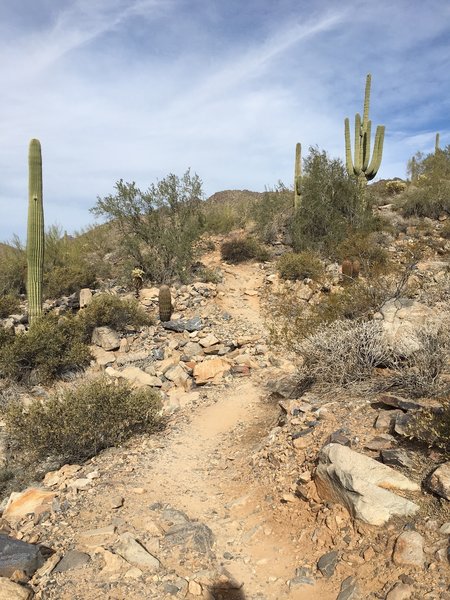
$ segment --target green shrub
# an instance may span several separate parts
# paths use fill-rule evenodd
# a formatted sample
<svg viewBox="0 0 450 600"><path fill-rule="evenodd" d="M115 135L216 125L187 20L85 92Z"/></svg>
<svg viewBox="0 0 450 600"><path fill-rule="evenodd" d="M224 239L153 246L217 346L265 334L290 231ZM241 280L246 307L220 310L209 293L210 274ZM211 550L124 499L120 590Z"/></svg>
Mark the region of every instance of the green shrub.
<svg viewBox="0 0 450 600"><path fill-rule="evenodd" d="M292 220L293 210L293 192L279 182L274 190L266 190L260 199L254 202L252 207L251 216L255 224L255 234L262 243L271 243L276 240L277 236L284 234L290 218Z"/></svg>
<svg viewBox="0 0 450 600"><path fill-rule="evenodd" d="M450 239L450 219L448 219L444 224L441 231L441 236L446 239Z"/></svg>
<svg viewBox="0 0 450 600"><path fill-rule="evenodd" d="M441 409L431 408L421 410L412 415L412 419L407 427L407 433L410 438L424 443L430 447L436 447L447 453L450 453L450 401L446 398L441 399L442 405Z"/></svg>
<svg viewBox="0 0 450 600"><path fill-rule="evenodd" d="M82 332L75 318L71 316L60 318L53 314L47 314L34 321L28 332L9 337L4 345L0 346L0 374L4 377L20 382L29 383L31 375L34 383L47 383L69 371L78 370L88 365L91 357L87 346L82 339Z"/></svg>
<svg viewBox="0 0 450 600"><path fill-rule="evenodd" d="M16 314L20 309L20 305L19 298L15 295L11 293L0 296L0 318L5 318L12 314Z"/></svg>
<svg viewBox="0 0 450 600"><path fill-rule="evenodd" d="M319 255L315 252L306 250L297 254L295 253L288 253L283 255L278 261L277 268L280 275L283 279L298 280L308 278L319 281L324 272L324 267Z"/></svg>
<svg viewBox="0 0 450 600"><path fill-rule="evenodd" d="M263 262L269 259L269 253L255 238L248 236L246 237L233 238L222 243L221 248L221 253L222 259L234 263L242 262L253 259Z"/></svg>
<svg viewBox="0 0 450 600"><path fill-rule="evenodd" d="M196 274L198 278L201 282L218 284L224 279L219 269L215 269L207 267L203 267L198 270Z"/></svg>
<svg viewBox="0 0 450 600"><path fill-rule="evenodd" d="M133 183L127 183L120 179L115 186L115 193L97 200L97 205L91 210L95 215L104 217L117 228L118 245L129 264L129 271L138 265L144 270L147 278L159 283L166 283L177 277L184 281L188 278L194 252L194 244L202 232L203 218L201 207L202 191L202 182L197 174L191 175L189 169L181 178L172 174L152 185L144 193Z"/></svg>
<svg viewBox="0 0 450 600"><path fill-rule="evenodd" d="M73 389L54 394L48 399L43 401L36 399L26 409L19 403L11 403L7 409L5 416L7 431L11 440L24 452L43 459L49 455L61 457L64 462L76 462L93 456L103 449L122 443L133 434L153 431L157 427L161 405L161 401L158 393L151 389L133 390L126 382L110 383L105 378L84 382Z"/></svg>
<svg viewBox="0 0 450 600"><path fill-rule="evenodd" d="M25 282L26 278L26 272L27 264L25 250L16 236L10 244L0 244L0 294L22 294L26 292Z"/></svg>
<svg viewBox="0 0 450 600"><path fill-rule="evenodd" d="M134 298L127 298L123 299L118 296L105 293L94 296L90 304L78 312L77 321L83 334L85 340L89 341L93 331L96 327L104 326L108 326L119 332L123 332L129 327L137 328L152 324L152 320Z"/></svg>
<svg viewBox="0 0 450 600"><path fill-rule="evenodd" d="M231 230L242 227L244 223L243 215L239 211L237 207L233 206L226 202L216 202L212 203L203 204L203 228L205 232L216 234L228 234Z"/></svg>
<svg viewBox="0 0 450 600"><path fill-rule="evenodd" d="M424 157L420 154L414 162L417 175L414 180L414 185L412 185L405 195L405 201L402 208L403 215L407 217L411 216L437 218L442 214L450 214L450 145L443 149Z"/></svg>
<svg viewBox="0 0 450 600"><path fill-rule="evenodd" d="M300 209L296 211L290 225L293 247L296 252L307 249L313 249L331 256L338 245L353 231L371 231L377 226L377 222L374 218L369 203L369 194L359 186L355 177L350 177L341 161L337 159L330 159L326 153L310 147L310 153L304 162L304 175L302 179L302 196Z"/></svg>

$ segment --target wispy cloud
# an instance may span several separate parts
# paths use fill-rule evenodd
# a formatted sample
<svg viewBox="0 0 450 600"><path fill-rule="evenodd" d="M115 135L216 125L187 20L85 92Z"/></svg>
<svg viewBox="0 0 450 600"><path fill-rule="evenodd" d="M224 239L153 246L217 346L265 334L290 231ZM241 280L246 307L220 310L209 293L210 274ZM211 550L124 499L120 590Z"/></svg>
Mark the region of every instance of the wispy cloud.
<svg viewBox="0 0 450 600"><path fill-rule="evenodd" d="M434 0L411 11L408 0L370 2L366 0L344 0L338 5L330 0L246 0L207 0L70 0L61 4L50 0L22 0L21 4L0 5L0 128L0 165L5 176L0 179L0 239L11 237L12 232L24 233L26 216L26 160L28 139L38 136L43 145L46 217L48 223L57 222L70 231L92 221L88 211L97 196L109 193L117 179L135 180L143 187L172 171L181 174L189 165L203 177L206 193L235 187L261 190L280 179L290 184L295 143L300 140L305 148L315 144L343 157L343 119L362 109L365 74L373 73L371 116L375 124L382 123L388 127L380 176L404 176L406 161L417 150L432 150L435 131L441 131L441 144L450 142L449 115L450 6Z"/></svg>

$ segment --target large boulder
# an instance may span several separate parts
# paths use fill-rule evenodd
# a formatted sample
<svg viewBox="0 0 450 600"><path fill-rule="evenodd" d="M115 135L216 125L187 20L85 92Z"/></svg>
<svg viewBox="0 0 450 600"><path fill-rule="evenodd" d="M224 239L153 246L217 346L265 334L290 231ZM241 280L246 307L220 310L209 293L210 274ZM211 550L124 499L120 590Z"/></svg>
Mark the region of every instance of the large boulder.
<svg viewBox="0 0 450 600"><path fill-rule="evenodd" d="M92 343L102 348L107 351L116 350L120 347L120 339L117 332L106 326L104 326L95 328L92 334Z"/></svg>
<svg viewBox="0 0 450 600"><path fill-rule="evenodd" d="M346 508L353 517L372 525L384 525L392 516L410 516L419 510L419 506L407 499L395 494L393 490L410 491L416 491L420 489L419 485L393 469L376 461L368 456L360 454L343 445L330 443L321 450L315 476L315 483L319 494L323 499L341 504Z"/></svg>
<svg viewBox="0 0 450 600"><path fill-rule="evenodd" d="M417 335L418 330L427 325L432 326L437 320L437 315L431 308L417 301L407 298L399 298L388 300L373 318L382 322L385 341L397 352L407 356L420 349L420 342Z"/></svg>

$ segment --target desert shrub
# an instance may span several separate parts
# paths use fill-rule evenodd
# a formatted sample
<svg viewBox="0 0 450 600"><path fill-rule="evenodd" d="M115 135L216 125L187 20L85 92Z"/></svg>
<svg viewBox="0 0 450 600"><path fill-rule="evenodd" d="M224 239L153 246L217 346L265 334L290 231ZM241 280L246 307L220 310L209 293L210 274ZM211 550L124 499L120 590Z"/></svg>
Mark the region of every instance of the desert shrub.
<svg viewBox="0 0 450 600"><path fill-rule="evenodd" d="M450 453L450 402L448 398L441 398L442 409L425 408L413 414L411 421L407 424L406 432L411 439L417 440L431 447L436 447L447 453Z"/></svg>
<svg viewBox="0 0 450 600"><path fill-rule="evenodd" d="M129 327L137 328L151 324L152 320L134 298L122 298L111 294L103 293L94 296L90 304L80 311L77 316L77 321L85 340L89 341L94 328L102 326L108 326L117 331L124 331Z"/></svg>
<svg viewBox="0 0 450 600"><path fill-rule="evenodd" d="M237 206L234 206L226 202L215 202L213 203L205 203L202 208L203 216L203 228L205 232L216 234L228 234L231 230L242 227L244 223L242 212L240 212Z"/></svg>
<svg viewBox="0 0 450 600"><path fill-rule="evenodd" d="M26 270L27 264L25 251L19 239L16 237L8 244L0 244L0 294L20 294L25 293Z"/></svg>
<svg viewBox="0 0 450 600"><path fill-rule="evenodd" d="M395 196L400 194L405 191L405 190L407 186L406 182L399 179L394 179L386 182L386 190L389 196Z"/></svg>
<svg viewBox="0 0 450 600"><path fill-rule="evenodd" d="M41 459L50 455L61 457L64 462L76 462L93 456L103 449L122 443L133 434L153 431L157 425L161 406L159 394L150 388L134 390L126 382L110 383L105 378L85 382L72 389L54 394L44 401L36 399L26 409L19 403L11 403L7 409L5 419L10 440L25 452Z"/></svg>
<svg viewBox="0 0 450 600"><path fill-rule="evenodd" d="M411 216L437 218L442 214L450 214L450 145L445 148L427 156L419 155L415 162L416 175L414 179L414 183L406 193L402 211L403 215L407 217Z"/></svg>
<svg viewBox="0 0 450 600"><path fill-rule="evenodd" d="M11 329L7 329L0 325L0 351L1 353L1 348L5 347L5 346L13 341L14 337L14 333Z"/></svg>
<svg viewBox="0 0 450 600"><path fill-rule="evenodd" d="M269 254L267 250L254 238L250 236L244 237L237 237L224 241L221 246L221 253L222 259L234 263L242 262L253 259L260 261L268 260Z"/></svg>
<svg viewBox="0 0 450 600"><path fill-rule="evenodd" d="M201 282L208 283L216 283L214 284L220 283L223 279L222 273L221 273L220 269L215 269L203 266L196 272L196 275Z"/></svg>
<svg viewBox="0 0 450 600"><path fill-rule="evenodd" d="M251 213L251 217L255 225L255 234L262 243L272 243L276 239L278 235L283 234L287 227L288 221L292 218L293 210L293 192L284 186L283 182L279 182L275 188L266 190L260 199L256 200L253 204Z"/></svg>
<svg viewBox="0 0 450 600"><path fill-rule="evenodd" d="M368 202L369 196L364 189L359 186L356 178L348 175L342 162L338 159L330 159L326 153L310 147L310 153L304 161L304 175L302 179L302 196L300 209L296 211L290 225L293 247L296 252L306 249L314 249L327 254L332 254L338 245L353 231L369 231L377 227L377 222L374 218Z"/></svg>
<svg viewBox="0 0 450 600"><path fill-rule="evenodd" d="M0 346L0 374L15 381L27 383L32 375L32 381L38 383L47 383L69 371L78 370L88 365L90 360L89 350L82 338L82 333L75 318L71 316L60 318L53 314L47 314L34 321L31 325L28 332L19 334L9 339L6 344Z"/></svg>
<svg viewBox="0 0 450 600"><path fill-rule="evenodd" d="M347 259L360 261L362 275L369 276L389 271L389 254L383 245L382 234L376 232L368 233L360 232L351 234L339 244L336 250L336 255L340 261Z"/></svg>
<svg viewBox="0 0 450 600"><path fill-rule="evenodd" d="M97 200L97 205L91 210L95 215L105 217L108 222L114 222L118 232L119 244L126 260L130 261L129 270L138 265L145 271L146 277L157 282L167 282L176 277L186 281L193 258L194 244L203 230L203 216L201 208L202 182L196 173L192 177L189 169L181 178L171 173L166 178L151 185L145 193L139 189L134 182L126 183L121 179L115 186L115 193Z"/></svg>
<svg viewBox="0 0 450 600"><path fill-rule="evenodd" d="M9 316L9 315L17 313L20 309L20 304L19 299L15 294L10 293L0 296L0 318L4 318Z"/></svg>
<svg viewBox="0 0 450 600"><path fill-rule="evenodd" d="M449 238L450 240L450 219L447 219L444 224L440 232L442 237L448 240Z"/></svg>
<svg viewBox="0 0 450 600"><path fill-rule="evenodd" d="M319 256L316 252L306 250L299 253L286 253L278 260L277 267L279 274L283 279L298 280L309 278L316 280L316 281L320 279L324 272L324 266Z"/></svg>

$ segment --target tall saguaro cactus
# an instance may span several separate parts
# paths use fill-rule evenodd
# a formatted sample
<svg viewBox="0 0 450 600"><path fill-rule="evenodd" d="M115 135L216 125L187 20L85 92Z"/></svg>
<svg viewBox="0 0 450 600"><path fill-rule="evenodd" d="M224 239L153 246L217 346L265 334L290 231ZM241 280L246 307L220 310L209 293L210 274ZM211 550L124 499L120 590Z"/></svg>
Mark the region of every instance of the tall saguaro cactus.
<svg viewBox="0 0 450 600"><path fill-rule="evenodd" d="M301 180L302 176L301 153L301 144L297 142L296 147L295 161L294 182L294 207L296 210L300 207L301 201Z"/></svg>
<svg viewBox="0 0 450 600"><path fill-rule="evenodd" d="M438 133L436 133L435 144L435 151L436 155L437 153L440 149L440 134Z"/></svg>
<svg viewBox="0 0 450 600"><path fill-rule="evenodd" d="M28 215L27 238L27 291L29 308L28 309L30 323L42 313L42 294L43 272L44 250L44 222L42 188L42 165L41 146L39 140L32 139L29 146L29 198Z"/></svg>
<svg viewBox="0 0 450 600"><path fill-rule="evenodd" d="M371 122L369 118L370 88L372 75L368 74L366 80L364 105L362 122L359 112L355 116L355 129L354 160L352 160L349 119L345 118L345 135L346 165L348 173L356 175L361 182L366 183L375 177L379 169L381 163L385 128L384 126L377 126L374 144L371 157Z"/></svg>

